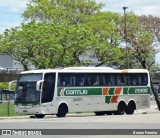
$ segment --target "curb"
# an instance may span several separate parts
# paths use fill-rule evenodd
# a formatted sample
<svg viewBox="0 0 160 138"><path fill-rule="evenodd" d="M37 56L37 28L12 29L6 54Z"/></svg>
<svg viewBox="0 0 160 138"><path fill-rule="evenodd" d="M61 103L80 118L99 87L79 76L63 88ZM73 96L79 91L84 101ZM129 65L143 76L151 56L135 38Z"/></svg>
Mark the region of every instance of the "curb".
<svg viewBox="0 0 160 138"><path fill-rule="evenodd" d="M144 109L139 109L135 111L135 114L147 114L156 113L160 113L160 111L158 109L157 105L151 105L150 108ZM0 117L0 120L11 119L24 119L35 118L34 115L25 115L27 116L23 115L25 116L10 116ZM83 115L89 115L92 113L80 113L81 115L85 114ZM69 113L70 118L73 114L70 114ZM78 112L77 114L74 114L75 115L79 116Z"/></svg>
<svg viewBox="0 0 160 138"><path fill-rule="evenodd" d="M6 116L4 117L0 117L0 120L11 119L27 119L31 117L29 116Z"/></svg>

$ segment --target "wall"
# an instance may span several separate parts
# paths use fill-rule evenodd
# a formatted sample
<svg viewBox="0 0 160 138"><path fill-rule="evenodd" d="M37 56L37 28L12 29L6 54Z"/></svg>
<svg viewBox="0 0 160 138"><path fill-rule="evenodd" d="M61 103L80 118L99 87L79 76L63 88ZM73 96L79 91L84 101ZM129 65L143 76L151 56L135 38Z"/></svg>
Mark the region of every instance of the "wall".
<svg viewBox="0 0 160 138"><path fill-rule="evenodd" d="M22 70L16 69L6 69L4 70L0 70L0 82L7 82L15 80L17 80L18 76Z"/></svg>
<svg viewBox="0 0 160 138"><path fill-rule="evenodd" d="M12 68L13 66L13 58L6 54L2 54L4 55L0 55L0 66L4 68Z"/></svg>

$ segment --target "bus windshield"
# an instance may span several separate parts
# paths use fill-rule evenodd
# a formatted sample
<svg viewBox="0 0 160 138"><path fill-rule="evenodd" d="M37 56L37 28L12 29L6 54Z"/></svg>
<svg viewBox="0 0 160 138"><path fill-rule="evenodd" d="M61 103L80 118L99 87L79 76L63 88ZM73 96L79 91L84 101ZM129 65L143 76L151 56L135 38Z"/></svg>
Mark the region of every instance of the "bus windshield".
<svg viewBox="0 0 160 138"><path fill-rule="evenodd" d="M36 73L38 74L21 74L17 82L16 96L15 103L16 104L26 104L30 103L35 104L39 104L40 102L40 91L37 91L36 88L37 81L41 80L42 78L42 74L40 73Z"/></svg>

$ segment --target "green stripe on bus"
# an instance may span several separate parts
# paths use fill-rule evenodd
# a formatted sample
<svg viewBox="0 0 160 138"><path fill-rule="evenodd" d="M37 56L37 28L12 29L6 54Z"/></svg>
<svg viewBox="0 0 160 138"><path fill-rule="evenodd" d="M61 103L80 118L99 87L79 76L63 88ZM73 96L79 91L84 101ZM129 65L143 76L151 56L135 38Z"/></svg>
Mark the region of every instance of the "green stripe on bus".
<svg viewBox="0 0 160 138"><path fill-rule="evenodd" d="M149 87L139 87L135 88L131 87L128 92L128 94L150 94L150 90Z"/></svg>
<svg viewBox="0 0 160 138"><path fill-rule="evenodd" d="M114 92L115 88L109 88L109 93L108 91L109 95L114 95Z"/></svg>
<svg viewBox="0 0 160 138"><path fill-rule="evenodd" d="M102 88L58 88L58 94L56 95L61 96L78 96L93 95L102 95Z"/></svg>
<svg viewBox="0 0 160 138"><path fill-rule="evenodd" d="M123 88L123 94L128 94L128 89L130 88Z"/></svg>
<svg viewBox="0 0 160 138"><path fill-rule="evenodd" d="M101 88L103 87L99 88L100 87L96 88L95 87L93 88L77 88L79 87L75 88L71 87L70 88L66 87L64 88L58 88L58 91L57 96L80 96L95 95L103 95L103 91L102 93L103 88L104 88L106 87ZM123 88L123 93L124 95L133 94L150 94L150 88L148 87L131 87L127 88ZM108 95L114 95L114 92L116 88L110 87L112 88L108 88Z"/></svg>
<svg viewBox="0 0 160 138"><path fill-rule="evenodd" d="M109 103L108 104L110 103L111 96L105 96L105 103Z"/></svg>

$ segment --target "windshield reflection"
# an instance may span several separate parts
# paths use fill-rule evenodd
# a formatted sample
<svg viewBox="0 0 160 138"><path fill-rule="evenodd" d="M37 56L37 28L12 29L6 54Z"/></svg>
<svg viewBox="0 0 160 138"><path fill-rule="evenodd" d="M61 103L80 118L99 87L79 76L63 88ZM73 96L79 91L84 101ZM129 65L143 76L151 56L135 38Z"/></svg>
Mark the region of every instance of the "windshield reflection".
<svg viewBox="0 0 160 138"><path fill-rule="evenodd" d="M41 76L43 75L40 74L23 74L25 75L20 75L19 79L17 83L16 96L15 102L16 106L18 104L33 104L35 105L40 103L40 91L37 91L36 89L36 85L38 80L41 80Z"/></svg>

